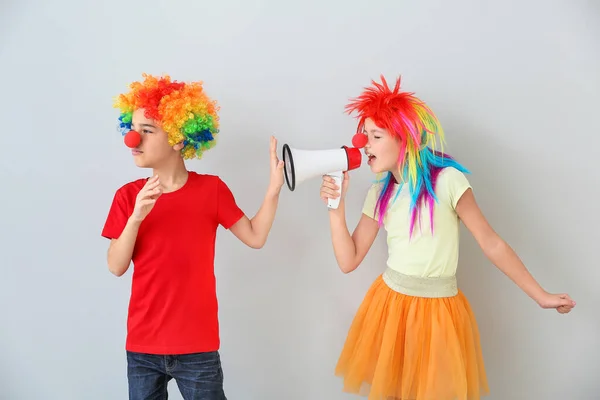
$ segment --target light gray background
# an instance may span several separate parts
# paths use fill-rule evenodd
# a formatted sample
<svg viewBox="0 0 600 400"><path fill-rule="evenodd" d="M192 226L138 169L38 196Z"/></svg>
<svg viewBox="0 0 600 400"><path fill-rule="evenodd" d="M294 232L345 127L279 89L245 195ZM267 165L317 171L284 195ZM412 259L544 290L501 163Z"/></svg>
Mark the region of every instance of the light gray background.
<svg viewBox="0 0 600 400"><path fill-rule="evenodd" d="M328 149L350 143L356 122L342 113L344 104L381 72L392 80L402 73L406 90L416 91L437 113L448 135L448 150L474 172L470 178L481 206L496 229L518 252L532 272L549 291L569 292L579 305L569 316L540 309L486 260L465 230L461 247L460 286L469 297L478 318L493 400L598 399L600 342L598 240L598 124L600 53L600 7L597 1L379 1L367 2L246 0L220 1L67 2L3 1L0 25L0 88L2 193L0 307L0 372L2 399L126 399L127 393L124 336L131 272L119 279L109 273L104 259L108 242L99 236L114 192L121 184L149 173L136 168L115 127L117 115L111 99L145 71L184 80L203 79L209 93L222 105L220 143L200 162L189 162L191 170L222 175L249 216L257 211L267 184L269 134L298 148ZM383 233L358 271L346 276L338 271L330 243L327 212L318 197L319 179L302 184L293 194L284 188L270 241L260 252L246 248L227 231L219 231L216 260L226 390L230 400L261 400L350 399L333 373L349 324L370 283L385 267L385 238ZM354 227L372 174L365 167L353 173L348 201L348 224ZM172 399L180 399L175 385L171 385Z"/></svg>

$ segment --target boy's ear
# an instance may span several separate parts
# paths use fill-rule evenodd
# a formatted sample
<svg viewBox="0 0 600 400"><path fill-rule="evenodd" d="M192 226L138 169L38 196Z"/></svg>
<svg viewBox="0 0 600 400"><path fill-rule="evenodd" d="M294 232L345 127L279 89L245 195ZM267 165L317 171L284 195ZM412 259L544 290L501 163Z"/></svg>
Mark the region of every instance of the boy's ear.
<svg viewBox="0 0 600 400"><path fill-rule="evenodd" d="M173 149L177 151L181 151L182 150L184 146L183 142L180 142L176 144L173 147Z"/></svg>

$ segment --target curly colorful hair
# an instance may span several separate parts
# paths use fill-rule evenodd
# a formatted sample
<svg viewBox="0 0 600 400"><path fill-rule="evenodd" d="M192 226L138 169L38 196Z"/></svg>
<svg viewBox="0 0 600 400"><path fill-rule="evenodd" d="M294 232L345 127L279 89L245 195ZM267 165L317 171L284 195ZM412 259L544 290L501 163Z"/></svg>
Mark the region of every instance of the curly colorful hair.
<svg viewBox="0 0 600 400"><path fill-rule="evenodd" d="M114 108L119 108L121 113L119 117L119 128L123 136L131 130L132 116L135 110L144 109L145 117L153 120L167 133L170 146L180 143L184 145L181 152L184 159L201 158L203 153L216 145L216 137L219 132L218 104L209 98L204 91L202 81L187 83L172 81L168 75L157 77L147 74L143 74L143 82L136 81L129 85L130 91L120 95L115 99Z"/></svg>
<svg viewBox="0 0 600 400"><path fill-rule="evenodd" d="M372 87L365 88L362 94L350 101L345 108L347 114L358 113L358 132L363 132L365 120L369 117L378 126L384 129L400 140L401 146L398 169L402 177L401 185L408 184L411 196L411 214L410 233L412 237L416 221L424 204L429 206L431 230L433 234L433 205L437 200L435 189L438 175L445 167L453 167L464 173L469 172L449 155L435 149L438 143L443 149L444 135L441 125L432 110L412 93L400 91L400 77L398 77L392 91L388 85L385 78L381 76L382 84L372 81ZM384 184L375 207L375 212L379 211L378 216L379 224L382 225L394 188L395 178L389 171L385 178L378 180Z"/></svg>

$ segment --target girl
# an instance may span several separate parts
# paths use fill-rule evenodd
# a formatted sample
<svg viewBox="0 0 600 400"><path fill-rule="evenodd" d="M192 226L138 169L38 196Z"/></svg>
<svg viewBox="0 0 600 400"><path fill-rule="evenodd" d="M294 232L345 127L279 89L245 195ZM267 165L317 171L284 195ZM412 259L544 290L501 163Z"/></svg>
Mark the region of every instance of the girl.
<svg viewBox="0 0 600 400"><path fill-rule="evenodd" d="M347 113L358 112L358 132L353 139L354 147L364 147L372 173L384 175L368 191L359 223L351 236L346 224L344 198L348 188L348 173L344 177L339 208L329 212L331 233L335 257L342 272L349 273L359 267L382 225L387 232L388 255L387 268L370 287L353 321L336 368L336 375L343 377L344 391L368 396L369 400L391 399L400 400L473 400L489 393L476 320L467 299L457 287L456 274L458 258L460 220L468 228L489 260L543 308L554 308L560 313L568 313L576 305L567 294L550 294L540 287L508 244L492 229L479 209L462 165L436 148L436 140L443 144L443 132L433 112L412 93L401 92L399 77L392 91L383 77L381 84L375 82L346 107ZM320 192L322 200L338 197L338 187L331 178L324 176Z"/></svg>

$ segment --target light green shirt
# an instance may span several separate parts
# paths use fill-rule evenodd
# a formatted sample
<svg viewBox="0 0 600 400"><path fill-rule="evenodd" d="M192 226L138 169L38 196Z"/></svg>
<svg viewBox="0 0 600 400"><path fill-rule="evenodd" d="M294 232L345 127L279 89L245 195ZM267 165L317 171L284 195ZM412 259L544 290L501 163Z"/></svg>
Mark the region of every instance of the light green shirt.
<svg viewBox="0 0 600 400"><path fill-rule="evenodd" d="M463 173L452 167L447 167L439 174L435 191L438 200L434 207L434 235L431 234L429 206L425 205L421 208L420 219L416 221L412 237L409 240L410 212L410 195L408 185L404 185L396 198L399 185L395 185L384 221L384 226L387 233L388 255L387 263L388 267L406 275L422 277L446 277L455 275L458 266L460 221L455 210L457 202L467 189L471 187L467 179ZM377 219L374 213L376 202L383 183L375 183L368 191L363 208L363 213L372 218Z"/></svg>

